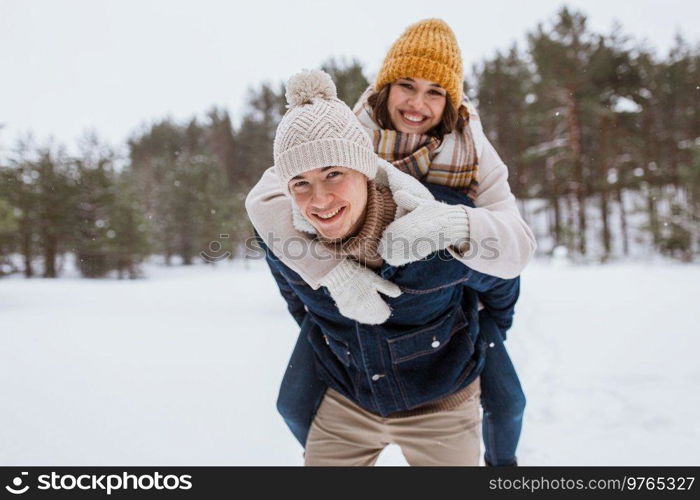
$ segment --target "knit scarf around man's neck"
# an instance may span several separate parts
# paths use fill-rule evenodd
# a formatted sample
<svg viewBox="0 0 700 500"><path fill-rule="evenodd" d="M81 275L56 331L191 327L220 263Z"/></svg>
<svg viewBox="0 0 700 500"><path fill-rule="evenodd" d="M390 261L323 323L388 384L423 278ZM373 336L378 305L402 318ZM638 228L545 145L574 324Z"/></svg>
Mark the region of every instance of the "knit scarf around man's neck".
<svg viewBox="0 0 700 500"><path fill-rule="evenodd" d="M378 185L373 181L369 181L367 187L368 191L367 196L366 214L363 226L356 235L347 238L331 240L319 236L319 240L328 248L335 252L339 256L351 257L367 267L377 269L384 263L377 251L378 243L386 227L395 219L396 205L389 187Z"/></svg>
<svg viewBox="0 0 700 500"><path fill-rule="evenodd" d="M372 133L374 151L381 157L403 171L422 181L459 189L474 200L478 187L477 175L478 171L477 152L469 123L470 115L466 96L457 113L466 121L462 134L455 131L445 136L442 141L429 135L404 133L394 130L384 129L379 126L374 117L374 111L367 101L369 97L374 91L371 85L360 98L354 109L362 125Z"/></svg>

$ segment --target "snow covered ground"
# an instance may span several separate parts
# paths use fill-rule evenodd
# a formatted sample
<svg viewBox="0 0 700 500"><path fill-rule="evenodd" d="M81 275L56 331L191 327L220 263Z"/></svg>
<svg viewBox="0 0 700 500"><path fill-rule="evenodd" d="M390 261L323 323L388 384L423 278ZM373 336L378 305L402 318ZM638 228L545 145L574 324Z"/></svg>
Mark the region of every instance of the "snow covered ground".
<svg viewBox="0 0 700 500"><path fill-rule="evenodd" d="M263 261L237 262L214 266L146 267L148 278L135 281L64 279L52 280L11 277L0 281L0 465L301 465L301 450L278 416L274 405L278 386L297 331ZM529 402L519 454L522 465L697 465L700 461L700 347L698 301L700 294L700 265L632 263L576 268L537 261L524 273L522 294L508 345L520 373ZM389 446L380 458L380 464L406 464L398 448Z"/></svg>

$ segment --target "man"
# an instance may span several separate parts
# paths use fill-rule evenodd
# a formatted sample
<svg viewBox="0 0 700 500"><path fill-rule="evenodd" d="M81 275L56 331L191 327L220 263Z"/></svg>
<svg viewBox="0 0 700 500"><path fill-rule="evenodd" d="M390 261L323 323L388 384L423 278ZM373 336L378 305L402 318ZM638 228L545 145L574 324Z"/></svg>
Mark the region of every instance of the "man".
<svg viewBox="0 0 700 500"><path fill-rule="evenodd" d="M461 206L448 207L438 201L417 181L375 157L370 141L350 110L335 95L335 86L324 72L308 72L290 79L287 95L290 109L279 126L275 142L275 163L281 186L294 201L294 225L314 235L316 241L352 263L331 276L322 289L312 289L264 245L270 266L293 315L303 327L283 384L278 406L298 439L305 445L307 465L370 465L389 441L399 443L409 463L420 465L477 465L479 453L479 374L483 366L485 345L478 335L477 296L464 283L480 291L497 290L486 303L506 329L510 324L513 304L517 298L518 280L501 280L477 273L452 258L452 250L436 252L425 259L397 268L387 265L377 253L377 243L387 225L399 214L420 205L435 208L448 227L465 214ZM363 325L343 316L336 306L339 294L345 303L367 289L351 286L357 273L375 273L378 291L390 297L391 317L381 325ZM454 204L469 203L467 197L438 185L430 189ZM458 233L443 235L458 245Z"/></svg>

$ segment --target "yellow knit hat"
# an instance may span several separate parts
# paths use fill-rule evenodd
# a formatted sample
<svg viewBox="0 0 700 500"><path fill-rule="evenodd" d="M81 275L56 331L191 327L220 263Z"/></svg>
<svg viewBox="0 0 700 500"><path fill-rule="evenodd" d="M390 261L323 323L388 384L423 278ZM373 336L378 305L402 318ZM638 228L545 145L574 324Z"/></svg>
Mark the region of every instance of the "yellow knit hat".
<svg viewBox="0 0 700 500"><path fill-rule="evenodd" d="M375 82L374 88L378 91L386 85L398 79L407 77L424 79L438 83L446 90L447 94L456 109L461 105L463 82L463 65L460 51L455 35L449 26L442 19L426 19L408 27L402 35L394 43L387 54Z"/></svg>

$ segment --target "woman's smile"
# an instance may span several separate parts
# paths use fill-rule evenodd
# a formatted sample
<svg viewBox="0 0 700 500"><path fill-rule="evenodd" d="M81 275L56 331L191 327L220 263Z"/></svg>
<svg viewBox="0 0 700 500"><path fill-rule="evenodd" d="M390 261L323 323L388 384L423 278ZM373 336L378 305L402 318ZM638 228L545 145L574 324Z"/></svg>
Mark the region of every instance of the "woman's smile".
<svg viewBox="0 0 700 500"><path fill-rule="evenodd" d="M420 127L430 118L425 115L421 113L413 112L409 111L399 110L400 115L403 121L407 126L412 127Z"/></svg>

